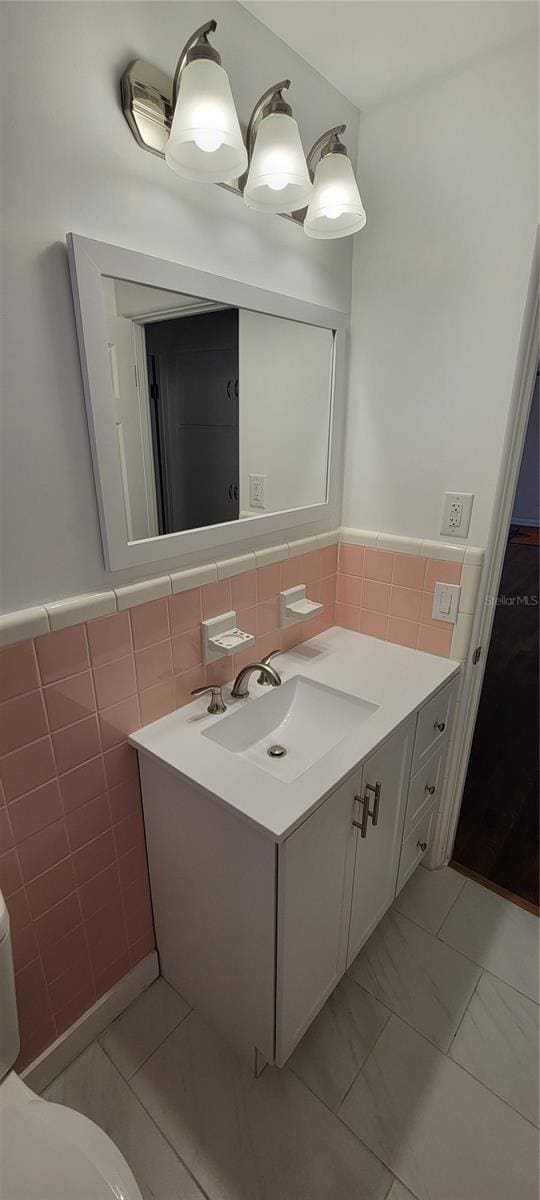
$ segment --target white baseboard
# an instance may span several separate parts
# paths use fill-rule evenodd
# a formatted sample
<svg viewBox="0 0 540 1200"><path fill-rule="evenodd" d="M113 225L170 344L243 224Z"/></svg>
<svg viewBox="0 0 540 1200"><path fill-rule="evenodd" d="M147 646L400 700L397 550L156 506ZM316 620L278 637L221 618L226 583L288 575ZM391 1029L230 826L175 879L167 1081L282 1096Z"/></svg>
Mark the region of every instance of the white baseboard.
<svg viewBox="0 0 540 1200"><path fill-rule="evenodd" d="M159 976L158 952L154 951L138 964L106 993L35 1060L22 1073L23 1082L40 1094L87 1046L97 1038L122 1011Z"/></svg>

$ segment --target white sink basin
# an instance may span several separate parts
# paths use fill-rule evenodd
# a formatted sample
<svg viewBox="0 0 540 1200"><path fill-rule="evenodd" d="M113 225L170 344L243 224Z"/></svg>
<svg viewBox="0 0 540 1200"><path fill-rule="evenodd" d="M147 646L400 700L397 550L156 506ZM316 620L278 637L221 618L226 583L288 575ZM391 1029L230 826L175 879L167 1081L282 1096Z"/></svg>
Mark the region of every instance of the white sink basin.
<svg viewBox="0 0 540 1200"><path fill-rule="evenodd" d="M335 689L301 676L296 676L281 686L269 689L268 694L244 705L205 731L203 735L233 753L241 755L261 769L284 782L291 782L321 759L352 731L365 723L379 706L361 698L357 698ZM267 754L271 746L287 753L274 757Z"/></svg>

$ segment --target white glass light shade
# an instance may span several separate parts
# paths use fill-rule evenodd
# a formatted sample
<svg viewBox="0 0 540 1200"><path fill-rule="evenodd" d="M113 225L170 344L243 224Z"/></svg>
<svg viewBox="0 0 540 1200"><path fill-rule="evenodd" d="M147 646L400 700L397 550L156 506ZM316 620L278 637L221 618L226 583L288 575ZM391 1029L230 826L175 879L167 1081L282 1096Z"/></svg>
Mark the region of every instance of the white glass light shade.
<svg viewBox="0 0 540 1200"><path fill-rule="evenodd" d="M257 131L253 154L244 191L244 198L248 207L261 211L280 213L290 213L305 206L310 199L312 187L297 124L293 117L283 113L269 113L261 122Z"/></svg>
<svg viewBox="0 0 540 1200"><path fill-rule="evenodd" d="M361 230L366 223L366 215L349 157L342 153L329 153L319 160L315 172L312 196L304 222L304 230L307 235L316 239L329 239L347 236Z"/></svg>
<svg viewBox="0 0 540 1200"><path fill-rule="evenodd" d="M209 59L196 59L186 65L181 74L178 95L169 138L165 150L166 163L179 175L195 181L219 183L235 180L245 172L247 165L247 154L244 144L227 74L221 66Z"/></svg>

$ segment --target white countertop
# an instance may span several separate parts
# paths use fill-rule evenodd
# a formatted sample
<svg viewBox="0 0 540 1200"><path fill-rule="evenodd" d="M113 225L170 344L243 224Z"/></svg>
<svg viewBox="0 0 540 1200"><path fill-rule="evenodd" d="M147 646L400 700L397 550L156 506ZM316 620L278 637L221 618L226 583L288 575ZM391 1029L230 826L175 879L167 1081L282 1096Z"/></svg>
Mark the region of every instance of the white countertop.
<svg viewBox="0 0 540 1200"><path fill-rule="evenodd" d="M228 686L223 690L228 714L210 716L206 711L208 695L133 733L128 740L142 754L147 755L181 778L197 786L280 843L309 813L418 708L460 671L460 663L335 627L273 660L283 681L301 675L376 704L379 709L310 768L291 782L284 783L201 734L241 706L256 702L257 697L268 694L268 688L257 685L255 673L249 682L250 694L248 700L232 700Z"/></svg>

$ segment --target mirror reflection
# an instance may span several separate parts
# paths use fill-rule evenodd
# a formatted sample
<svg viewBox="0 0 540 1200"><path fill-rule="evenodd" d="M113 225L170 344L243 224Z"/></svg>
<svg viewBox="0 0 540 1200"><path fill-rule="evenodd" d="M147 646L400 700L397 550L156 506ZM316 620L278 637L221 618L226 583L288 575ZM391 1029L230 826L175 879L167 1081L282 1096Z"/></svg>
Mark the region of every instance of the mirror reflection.
<svg viewBox="0 0 540 1200"><path fill-rule="evenodd" d="M133 541L325 502L326 497L332 378L333 332L327 329L104 276L102 281L118 454L123 484L128 540Z"/></svg>

